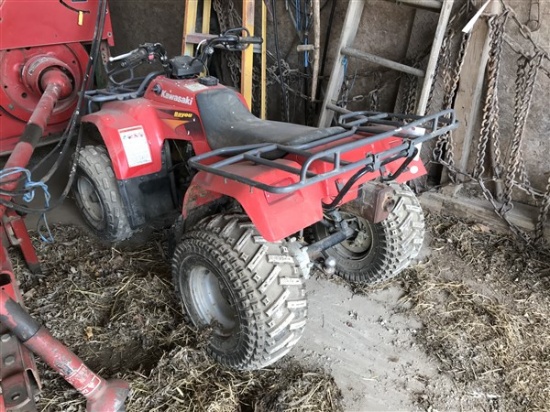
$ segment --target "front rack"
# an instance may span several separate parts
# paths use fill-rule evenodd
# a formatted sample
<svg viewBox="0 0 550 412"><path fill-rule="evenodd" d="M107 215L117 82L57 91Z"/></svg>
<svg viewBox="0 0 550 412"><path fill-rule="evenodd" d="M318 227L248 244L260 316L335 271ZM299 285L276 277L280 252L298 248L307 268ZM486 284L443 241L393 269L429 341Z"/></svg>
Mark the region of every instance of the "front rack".
<svg viewBox="0 0 550 412"><path fill-rule="evenodd" d="M190 158L189 164L196 169L251 186L274 194L285 194L360 168L367 168L371 171L376 171L387 164L403 158L412 160L418 152L417 146L436 137L444 135L458 127L454 110L450 109L426 116L422 116L369 112L350 112L340 108L339 124L344 130L312 142L299 145L285 145L270 143L251 145L234 146L215 150ZM298 181L281 186L265 183L250 177L236 173L227 167L241 162L251 162L255 164L263 165L290 173L298 177ZM370 153L365 158L352 162L343 160L343 155L364 146L378 142L393 136L402 138L401 144L379 153ZM297 155L305 160L300 168L292 167L285 163L264 157L275 152L280 154L279 159L288 155ZM322 161L333 165L332 169L322 173L314 173L311 169L315 161ZM368 133L369 135L324 149L315 151L322 146L332 144L340 140L346 139L359 133ZM425 129L426 133L421 135L415 135L415 128ZM224 158L209 165L204 162L219 157Z"/></svg>

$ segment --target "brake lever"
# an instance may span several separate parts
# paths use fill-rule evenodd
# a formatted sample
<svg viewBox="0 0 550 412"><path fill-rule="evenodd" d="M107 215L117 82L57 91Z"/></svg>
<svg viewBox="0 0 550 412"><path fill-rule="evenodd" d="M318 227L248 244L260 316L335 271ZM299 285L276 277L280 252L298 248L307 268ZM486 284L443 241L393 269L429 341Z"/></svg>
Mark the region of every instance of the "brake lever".
<svg viewBox="0 0 550 412"><path fill-rule="evenodd" d="M112 57L112 56L108 58L108 62L111 63L125 59L132 55L137 49L135 49L131 51L127 53L126 53L116 56Z"/></svg>

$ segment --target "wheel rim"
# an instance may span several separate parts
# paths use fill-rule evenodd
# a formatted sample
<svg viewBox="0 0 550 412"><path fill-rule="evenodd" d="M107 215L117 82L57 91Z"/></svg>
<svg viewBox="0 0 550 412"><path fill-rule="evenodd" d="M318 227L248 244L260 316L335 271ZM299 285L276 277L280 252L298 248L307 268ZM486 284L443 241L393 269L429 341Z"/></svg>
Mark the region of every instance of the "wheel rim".
<svg viewBox="0 0 550 412"><path fill-rule="evenodd" d="M366 254L368 254L372 247L373 239L373 233L371 224L364 218L347 213L342 213L342 217L345 219L349 226L353 228L355 232L355 235L344 241L339 245L346 253L346 257L360 259L364 258Z"/></svg>
<svg viewBox="0 0 550 412"><path fill-rule="evenodd" d="M85 176L79 176L77 182L77 191L81 205L91 225L98 229L102 229L105 224L105 216L104 205L94 184Z"/></svg>
<svg viewBox="0 0 550 412"><path fill-rule="evenodd" d="M228 337L232 335L237 326L237 313L232 307L229 300L229 292L222 286L214 273L207 267L200 265L196 265L190 272L188 278L188 285L193 307L193 311L197 316L196 322L204 326L214 324L214 333L219 336Z"/></svg>
<svg viewBox="0 0 550 412"><path fill-rule="evenodd" d="M375 238L373 225L365 219L359 216L346 212L340 212L342 217L354 231L355 233L352 237L338 244L327 250L328 253L349 260L358 261L367 259L371 253L374 245ZM317 225L319 238L327 237L331 234L325 226Z"/></svg>

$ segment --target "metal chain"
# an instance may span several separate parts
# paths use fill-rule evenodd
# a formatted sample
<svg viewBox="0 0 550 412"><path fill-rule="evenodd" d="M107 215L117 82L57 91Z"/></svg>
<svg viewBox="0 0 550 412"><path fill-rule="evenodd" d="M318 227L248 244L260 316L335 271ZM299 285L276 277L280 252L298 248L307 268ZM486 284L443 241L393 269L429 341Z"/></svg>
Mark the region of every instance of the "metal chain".
<svg viewBox="0 0 550 412"><path fill-rule="evenodd" d="M236 12L234 4L232 0L226 0L222 2L222 0L214 0L212 5L217 15L220 27L220 31L223 32L231 28L240 26L240 18ZM236 88L240 88L240 61L234 52L222 53L222 59L224 59L230 71L232 86ZM228 11L224 9L224 5L227 7ZM237 21L238 25L234 25Z"/></svg>
<svg viewBox="0 0 550 412"><path fill-rule="evenodd" d="M380 92L384 89L385 85L381 85L382 75L380 72L374 72L374 88L370 91L368 95L369 103L369 109L372 111L378 111L379 107L379 96ZM352 100L357 101L356 97Z"/></svg>
<svg viewBox="0 0 550 412"><path fill-rule="evenodd" d="M445 76L446 93L445 94L443 105L444 110L452 108L455 99L462 70L465 60L466 50L470 40L470 33L463 33L458 54L453 68L446 71L450 74ZM454 149L452 133L451 131L440 137L441 145L440 151L445 155L445 162L454 167ZM454 183L455 179L455 173L449 173L449 177Z"/></svg>
<svg viewBox="0 0 550 412"><path fill-rule="evenodd" d="M485 165L487 150L490 140L493 144L493 172L495 181L500 179L500 132L498 123L500 114L499 111L498 88L501 60L502 44L508 13L506 12L499 16L491 16L488 21L491 44L487 66L487 75L485 103L483 109L483 116L480 134L480 138L478 143L476 164L474 169L473 176L478 179L482 179L485 171Z"/></svg>
<svg viewBox="0 0 550 412"><path fill-rule="evenodd" d="M537 55L530 59L523 56L518 57L518 67L516 81L516 91L514 121L514 134L508 159L507 172L505 180L504 201L502 208L504 214L512 208L512 193L517 173L521 171L523 185L528 184L528 179L525 166L522 160L522 151L521 147L524 135L524 131L532 102L534 87L539 69L542 64L542 56L539 52Z"/></svg>
<svg viewBox="0 0 550 412"><path fill-rule="evenodd" d="M434 81L432 82L428 96L426 108L426 113L430 113L432 108L432 104L437 82L435 81L439 76L442 68L447 61L450 61L451 47L450 37L452 30L449 29L444 37L434 72ZM457 13L453 14L446 26L450 28L455 26L469 10L469 3L465 2Z"/></svg>
<svg viewBox="0 0 550 412"><path fill-rule="evenodd" d="M444 80L444 88L447 89L446 85L448 81L450 81L449 69L451 60L450 55L452 51L451 47L452 39L454 36L454 31L449 25L449 27L443 40L440 54L438 60L436 71L438 76L442 71ZM434 146L432 154L433 160L440 163L443 159L444 149L444 139L438 138ZM435 81L434 81L430 90L430 94L428 100L430 107L431 105L435 89Z"/></svg>
<svg viewBox="0 0 550 412"><path fill-rule="evenodd" d="M417 104L418 77L411 75L406 75L405 80L405 96L403 100L402 108L402 112L406 114L411 114L415 112Z"/></svg>
<svg viewBox="0 0 550 412"><path fill-rule="evenodd" d="M267 68L268 79L267 80L267 85L279 84L282 82L287 92L281 97L285 99L285 105L279 105L282 111L285 107L288 109L288 113L281 112L282 118L290 118L290 94L302 99L309 101L310 97L290 86L291 82L295 83L304 76L298 69L292 69L287 61L281 59L281 74L279 77L279 67L277 63Z"/></svg>
<svg viewBox="0 0 550 412"><path fill-rule="evenodd" d="M410 74L405 74L404 83L404 96L402 100L401 112L406 114L410 114L415 113L417 104L418 88L418 77ZM419 68L420 64L420 57L415 60L411 61L405 61L405 65L409 65L412 67Z"/></svg>
<svg viewBox="0 0 550 412"><path fill-rule="evenodd" d="M450 46L455 35L454 30L449 29L444 40L444 52L440 61L440 65L443 70L443 79L445 95L443 103L443 109L447 109L452 108L457 92L461 74L465 59L466 50L470 40L470 34L463 33L458 53L454 64L451 64L450 53ZM447 165L454 166L454 148L453 144L452 133L449 132L438 139L435 145L433 153L435 161L440 162L444 160ZM449 178L454 182L455 175L453 166L449 170Z"/></svg>
<svg viewBox="0 0 550 412"><path fill-rule="evenodd" d="M483 111L483 117L477 151L477 158L472 178L478 183L485 198L491 203L496 214L502 218L508 225L513 234L528 244L533 240L527 233L512 222L501 205L498 204L492 192L486 187L484 178L486 161L489 144L492 140L493 153L492 164L493 180L499 183L501 176L500 166L501 162L499 118L500 113L499 108L498 89L501 61L502 45L506 23L508 18L508 12L506 11L499 16L491 16L488 21L491 44L487 66L486 96Z"/></svg>
<svg viewBox="0 0 550 412"><path fill-rule="evenodd" d="M540 210L535 229L535 242L539 244L543 242L544 236L544 225L548 218L550 210L550 177L549 177L546 188L544 197L541 203Z"/></svg>

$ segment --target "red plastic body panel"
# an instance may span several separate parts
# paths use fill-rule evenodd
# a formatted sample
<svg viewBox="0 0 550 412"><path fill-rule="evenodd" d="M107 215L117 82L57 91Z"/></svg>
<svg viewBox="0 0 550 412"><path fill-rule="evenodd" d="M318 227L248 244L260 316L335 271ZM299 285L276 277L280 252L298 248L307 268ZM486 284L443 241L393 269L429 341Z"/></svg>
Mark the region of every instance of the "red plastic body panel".
<svg viewBox="0 0 550 412"><path fill-rule="evenodd" d="M161 168L161 149L166 139L175 139L191 141L197 154L206 152L210 150L206 140L200 119L196 102L196 93L206 90L205 86L197 88L198 82L194 80L171 80L164 77L158 77L149 85L148 90L143 98L105 103L100 111L83 117L82 122L92 123L97 127L105 142L113 163L113 168L117 179L127 179L147 175L158 172ZM125 149L121 134L130 129L138 130L142 129L147 140L150 152L150 161L144 161L143 165L136 161L132 166L131 155ZM160 87L162 92L159 96L151 90L156 87ZM144 149L143 154L146 159L147 155ZM219 89L225 86L214 86Z"/></svg>
<svg viewBox="0 0 550 412"><path fill-rule="evenodd" d="M200 171L193 180L193 185L205 187L212 191L235 198L240 204L255 225L262 236L268 241L278 241L296 232L321 220L323 216L322 204L320 200L323 196L321 185L313 185L294 192L290 194L279 195L252 188L244 184ZM279 182L283 184L296 181L296 176L283 171L271 169L265 166L256 166L244 163L232 166L233 171L250 175L266 183L275 184ZM294 166L298 166L295 162L281 160L279 161Z"/></svg>
<svg viewBox="0 0 550 412"><path fill-rule="evenodd" d="M173 80L160 76L151 82L143 98L105 103L100 111L83 117L82 121L92 123L97 127L107 146L117 179L128 179L159 172L162 167L161 151L167 139L191 141L196 155L210 151L202 126L196 100L197 94L209 89L226 87L221 85L210 87L200 85L197 80ZM232 197L238 201L266 240L277 241L321 220L323 216L322 203L330 203L355 171L352 171L284 195L272 194L241 183L203 172L197 174L185 196L182 213L185 218L190 210L214 200L222 195ZM284 171L244 162L229 167L231 171L258 179L265 183L287 185L298 181L296 176ZM343 155L341 159L351 161L365 158L368 154L381 152L402 143L401 138L391 137L382 141L367 145ZM400 175L398 181L402 182L422 176L426 171L420 159L411 161L407 171ZM358 187L365 182L380 177L380 170L363 176L343 198L342 204L357 198ZM312 164L311 172L320 173L329 170L333 166L321 161ZM383 174L387 175L396 172L404 160L400 159L385 166ZM304 160L297 156L278 160L298 168ZM125 134L137 132L136 143L131 148L123 142ZM135 151L140 151L144 158L143 163L134 159ZM364 138L360 136L352 136L350 140Z"/></svg>
<svg viewBox="0 0 550 412"><path fill-rule="evenodd" d="M81 25L78 12L71 9L58 0L1 0L0 5L0 50L60 44L90 42L93 38L99 0L76 1L64 0L67 5L82 12ZM105 23L103 39L108 40L110 46L114 45L110 15L108 13Z"/></svg>

